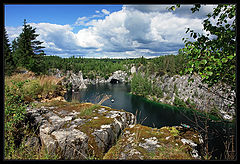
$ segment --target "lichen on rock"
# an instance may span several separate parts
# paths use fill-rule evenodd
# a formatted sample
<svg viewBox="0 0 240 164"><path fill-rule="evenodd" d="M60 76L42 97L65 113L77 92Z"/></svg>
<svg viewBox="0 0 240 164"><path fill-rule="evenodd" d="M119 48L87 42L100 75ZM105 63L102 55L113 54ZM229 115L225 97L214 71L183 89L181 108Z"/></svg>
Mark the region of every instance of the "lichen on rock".
<svg viewBox="0 0 240 164"><path fill-rule="evenodd" d="M196 147L201 147L201 141L195 142L202 137L195 131L191 131L193 138L190 137L184 138L186 132L190 133L190 130L184 131L186 130L179 126L173 127L163 127L159 129L145 126L138 124L125 129L122 134L116 145L111 148L105 155L103 159L120 159L129 160L136 159L134 160L153 159L202 159L198 148ZM189 142L183 142L187 140Z"/></svg>
<svg viewBox="0 0 240 164"><path fill-rule="evenodd" d="M31 107L27 109L27 119L32 127L34 127L38 130L39 136L41 143L47 150L51 154L56 154L62 159L88 159L93 157L99 159L101 159L108 150L116 141L116 140L123 129L135 123L135 116L131 113L105 107L99 105L95 105L90 103L82 103L62 102L54 101L52 102L44 103L40 103L35 107Z"/></svg>

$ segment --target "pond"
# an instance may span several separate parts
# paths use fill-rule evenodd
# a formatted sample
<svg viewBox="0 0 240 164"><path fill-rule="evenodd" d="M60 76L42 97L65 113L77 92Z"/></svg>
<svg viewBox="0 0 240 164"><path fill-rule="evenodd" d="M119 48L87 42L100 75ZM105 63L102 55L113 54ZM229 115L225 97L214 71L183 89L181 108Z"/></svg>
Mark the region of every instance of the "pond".
<svg viewBox="0 0 240 164"><path fill-rule="evenodd" d="M204 121L200 117L193 114L192 110L188 109L180 108L164 104L156 103L148 100L140 96L133 95L129 93L131 89L129 84L117 83L119 84L104 83L106 84L88 85L86 89L83 89L79 92L70 92L65 95L65 99L68 101L76 100L80 102L86 102L97 103L104 99L104 96L108 95L110 98L104 101L101 105L110 107L114 109L122 109L129 112L134 113L137 117L137 123L139 123L146 126L160 128L164 126L178 126L182 123L189 125L194 128L200 129L195 126L196 124L195 119L197 116L199 123L200 127L204 128ZM228 128L225 128L227 124L213 122L209 121L208 124L210 128L208 130L210 134L209 137L209 150L213 151L213 158L224 159L223 157L224 145L222 144L224 139L224 135L228 133Z"/></svg>

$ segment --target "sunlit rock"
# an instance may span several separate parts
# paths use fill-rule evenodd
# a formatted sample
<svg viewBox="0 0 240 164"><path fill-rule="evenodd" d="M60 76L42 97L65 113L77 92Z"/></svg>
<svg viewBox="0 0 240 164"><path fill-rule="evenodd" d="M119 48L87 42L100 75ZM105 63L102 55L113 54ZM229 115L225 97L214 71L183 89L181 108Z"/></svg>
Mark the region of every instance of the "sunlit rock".
<svg viewBox="0 0 240 164"><path fill-rule="evenodd" d="M36 129L37 133L42 145L45 147L49 154L56 155L61 159L87 159L90 157L101 159L104 155L110 148L110 147L116 143L116 140L124 128L135 123L135 116L131 113L100 106L88 103L76 103L64 102L54 101L56 102L43 103L39 103L36 107L32 107L27 109L27 120L30 126Z"/></svg>
<svg viewBox="0 0 240 164"><path fill-rule="evenodd" d="M175 127L163 127L159 129L136 124L129 127L124 130L120 138L115 146L114 146L105 154L104 159L118 159L129 160L135 159L139 160L148 159L172 159L170 160L179 159L201 159L203 154L203 142L201 142L201 135L197 132L193 130L189 129L187 130L179 126Z"/></svg>

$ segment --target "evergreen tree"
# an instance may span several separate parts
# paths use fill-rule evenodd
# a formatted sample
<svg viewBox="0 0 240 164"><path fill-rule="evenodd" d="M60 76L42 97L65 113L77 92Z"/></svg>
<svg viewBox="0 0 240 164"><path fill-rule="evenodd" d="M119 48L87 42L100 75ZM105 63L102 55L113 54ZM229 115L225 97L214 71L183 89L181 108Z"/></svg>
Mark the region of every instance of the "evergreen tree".
<svg viewBox="0 0 240 164"><path fill-rule="evenodd" d="M4 29L3 42L3 46L4 62L4 69L5 75L11 75L12 73L15 69L16 68L15 65L12 54L8 38L7 33L5 27Z"/></svg>
<svg viewBox="0 0 240 164"><path fill-rule="evenodd" d="M42 51L43 46L40 45L44 42L41 42L35 39L40 35L35 33L36 29L37 28L33 28L28 24L24 18L24 23L22 32L19 36L14 42L14 46L13 44L14 50L14 58L18 61L17 66L25 67L26 68L33 71L34 72L41 70L41 68L38 68L42 62L41 61L41 56L44 55L45 55L43 49Z"/></svg>

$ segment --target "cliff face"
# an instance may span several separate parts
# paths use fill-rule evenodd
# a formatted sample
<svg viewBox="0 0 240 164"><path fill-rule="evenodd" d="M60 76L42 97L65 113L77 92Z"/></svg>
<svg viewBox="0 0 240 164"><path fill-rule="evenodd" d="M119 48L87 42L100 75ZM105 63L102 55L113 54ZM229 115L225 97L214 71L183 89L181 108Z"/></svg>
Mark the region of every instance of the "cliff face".
<svg viewBox="0 0 240 164"><path fill-rule="evenodd" d="M109 83L113 81L116 81L122 83L129 82L129 77L127 73L123 71L119 70L112 73L112 74L107 80L103 77L98 77L94 79L83 79L83 75L81 71L80 71L76 74L71 71L67 71L67 73L65 74L59 70L57 69L52 72L50 70L50 74L54 75L58 78L66 77L63 80L63 84L67 86L70 86L73 92L78 91L81 89L86 88L87 88L86 84L92 84L105 83Z"/></svg>
<svg viewBox="0 0 240 164"><path fill-rule="evenodd" d="M235 92L227 93L222 91L220 86L214 86L210 88L205 84L202 83L200 77L196 75L191 76L187 75L179 76L180 75L175 75L171 77L166 75L159 77L155 77L155 85L160 88L163 92L164 97L156 99L157 101L168 104L172 105L176 105L176 99L180 100L187 104L191 104L194 105L194 108L199 110L211 112L210 111L218 110L220 115L221 114L224 119L231 120L234 114L234 108L228 107L234 103L234 97L236 96ZM193 79L195 81L189 81L189 79ZM228 89L228 87L225 88Z"/></svg>

